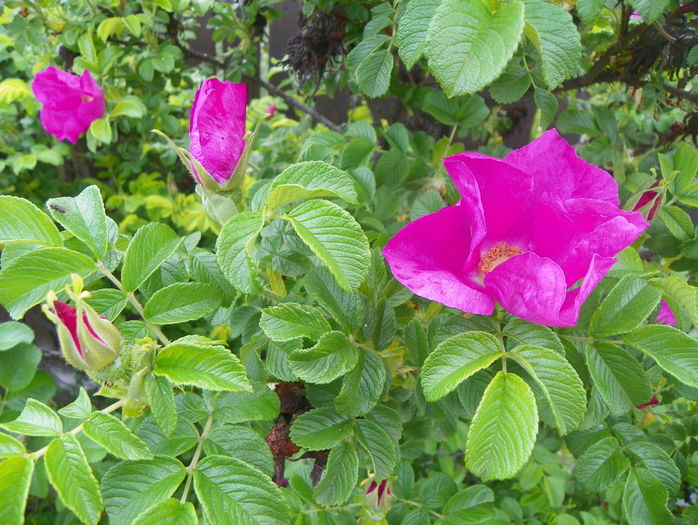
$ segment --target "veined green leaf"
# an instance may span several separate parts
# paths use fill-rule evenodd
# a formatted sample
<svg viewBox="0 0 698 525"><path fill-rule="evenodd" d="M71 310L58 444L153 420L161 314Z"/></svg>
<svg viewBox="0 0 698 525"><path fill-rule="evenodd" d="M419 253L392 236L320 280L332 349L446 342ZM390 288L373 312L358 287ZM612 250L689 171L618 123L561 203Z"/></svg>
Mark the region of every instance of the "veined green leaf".
<svg viewBox="0 0 698 525"><path fill-rule="evenodd" d="M374 353L360 350L357 364L351 371L344 376L341 390L335 399L335 408L338 413L356 417L364 415L373 409L383 393L387 376L387 370L383 359Z"/></svg>
<svg viewBox="0 0 698 525"><path fill-rule="evenodd" d="M225 223L218 238L216 246L218 265L228 281L239 291L245 293L250 293L255 290L257 283L255 276L254 264L251 255L255 240L265 224L261 212L243 212L234 216Z"/></svg>
<svg viewBox="0 0 698 525"><path fill-rule="evenodd" d="M377 479L388 479L395 468L398 459L396 441L376 422L365 419L358 419L356 422L356 439L370 457L372 470Z"/></svg>
<svg viewBox="0 0 698 525"><path fill-rule="evenodd" d="M129 244L125 254L121 277L124 290L128 292L134 291L168 259L176 251L182 240L168 225L157 223L150 223L138 229L138 230Z"/></svg>
<svg viewBox="0 0 698 525"><path fill-rule="evenodd" d="M32 459L20 455L10 457L0 462L0 501L3 503L0 506L0 523L7 525L21 525L24 521L25 508L34 469L34 463Z"/></svg>
<svg viewBox="0 0 698 525"><path fill-rule="evenodd" d="M50 408L43 403L35 399L30 398L19 416L16 420L0 424L1 427L9 431L30 436L55 436L60 435L63 431L62 423L58 415Z"/></svg>
<svg viewBox="0 0 698 525"><path fill-rule="evenodd" d="M0 460L11 456L22 455L26 454L26 449L22 443L13 437L7 434L0 432Z"/></svg>
<svg viewBox="0 0 698 525"><path fill-rule="evenodd" d="M451 497L443 508L447 524L480 524L486 522L494 516L494 510L491 503L494 501L494 494L491 488L484 485L471 485L455 494Z"/></svg>
<svg viewBox="0 0 698 525"><path fill-rule="evenodd" d="M659 18L669 4L669 0L629 0L630 5L643 17L643 22L650 23Z"/></svg>
<svg viewBox="0 0 698 525"><path fill-rule="evenodd" d="M309 295L335 320L345 329L349 332L354 332L360 328L364 319L364 308L359 294L350 294L341 289L328 270L323 267L315 267L304 277L304 286Z"/></svg>
<svg viewBox="0 0 698 525"><path fill-rule="evenodd" d="M108 236L107 221L101 194L97 186L91 185L86 188L76 197L65 197L50 199L47 204L52 217L90 249L96 257L101 258L105 255L108 247Z"/></svg>
<svg viewBox="0 0 698 525"><path fill-rule="evenodd" d="M330 450L327 465L322 478L313 491L317 501L323 505L328 506L341 505L347 501L356 486L358 475L359 459L355 449L350 443L343 442Z"/></svg>
<svg viewBox="0 0 698 525"><path fill-rule="evenodd" d="M398 21L398 27L395 36L395 42L399 49L399 55L407 68L410 70L423 54L426 43L427 34L430 22L440 2L439 0L410 0L404 10Z"/></svg>
<svg viewBox="0 0 698 525"><path fill-rule="evenodd" d="M165 435L170 435L175 431L177 420L177 414L172 386L166 376L157 377L149 374L145 380L145 385L146 393L153 417L158 425Z"/></svg>
<svg viewBox="0 0 698 525"><path fill-rule="evenodd" d="M187 283L175 283L159 290L154 293L145 305L144 310L147 321L154 324L174 324L198 319L212 312L220 306L222 299L222 295L218 288L211 284L191 282Z"/></svg>
<svg viewBox="0 0 698 525"><path fill-rule="evenodd" d="M330 325L318 310L310 306L292 303L282 303L276 306L267 307L263 310L259 324L264 333L273 341L287 341L301 337L306 337L315 341L331 330Z"/></svg>
<svg viewBox="0 0 698 525"><path fill-rule="evenodd" d="M389 88L391 74L393 67L393 57L390 47L390 37L384 34L376 34L360 41L347 57L347 63L350 71L354 74L361 92L367 96L373 98L382 96Z"/></svg>
<svg viewBox="0 0 698 525"><path fill-rule="evenodd" d="M623 508L625 516L631 525L664 525L673 521L673 517L667 508L668 496L667 490L662 483L645 469L639 468L631 468L623 492Z"/></svg>
<svg viewBox="0 0 698 525"><path fill-rule="evenodd" d="M574 470L574 476L586 489L594 491L602 491L613 485L627 469L630 461L622 454L618 440L614 437L606 437L588 447L584 453L577 460Z"/></svg>
<svg viewBox="0 0 698 525"><path fill-rule="evenodd" d="M71 403L59 409L57 412L65 417L85 420L92 414L92 406L90 398L84 387L80 387L78 397Z"/></svg>
<svg viewBox="0 0 698 525"><path fill-rule="evenodd" d="M62 246L63 242L60 233L49 217L28 200L17 197L2 195L0 199L0 244L12 244L17 243L36 244L48 246Z"/></svg>
<svg viewBox="0 0 698 525"><path fill-rule="evenodd" d="M83 432L94 441L98 443L115 456L122 459L149 459L153 457L147 446L140 438L133 434L129 428L121 421L112 415L100 412L94 412L90 418L83 426Z"/></svg>
<svg viewBox="0 0 698 525"><path fill-rule="evenodd" d="M294 443L301 447L311 450L323 450L332 448L352 432L352 422L348 417L339 415L326 408L317 408L309 411L298 417L293 423L290 435Z"/></svg>
<svg viewBox="0 0 698 525"><path fill-rule="evenodd" d="M350 342L344 333L336 331L325 333L319 340L316 345L308 349L300 349L293 352L289 357L289 368L294 374L305 381L322 384L329 383L345 374L357 365L360 350Z"/></svg>
<svg viewBox="0 0 698 525"><path fill-rule="evenodd" d="M626 449L629 454L634 458L656 478L662 482L670 494L674 494L678 491L681 481L681 473L672 458L659 446L647 441L635 441L628 444Z"/></svg>
<svg viewBox="0 0 698 525"><path fill-rule="evenodd" d="M34 339L34 333L30 327L22 323L14 321L9 321L0 324L0 352L11 349L21 343L31 343Z"/></svg>
<svg viewBox="0 0 698 525"><path fill-rule="evenodd" d="M590 330L593 335L603 337L628 332L638 327L658 305L662 294L655 288L647 284L644 280L633 275L626 275L616 284L603 301L592 317Z"/></svg>
<svg viewBox="0 0 698 525"><path fill-rule="evenodd" d="M243 461L257 468L272 478L274 471L274 459L265 439L249 427L240 425L214 424L204 444L204 449L207 455L220 455L233 457Z"/></svg>
<svg viewBox="0 0 698 525"><path fill-rule="evenodd" d="M197 525L199 522L194 505L190 502L182 503L178 500L170 498L158 503L137 517L132 525Z"/></svg>

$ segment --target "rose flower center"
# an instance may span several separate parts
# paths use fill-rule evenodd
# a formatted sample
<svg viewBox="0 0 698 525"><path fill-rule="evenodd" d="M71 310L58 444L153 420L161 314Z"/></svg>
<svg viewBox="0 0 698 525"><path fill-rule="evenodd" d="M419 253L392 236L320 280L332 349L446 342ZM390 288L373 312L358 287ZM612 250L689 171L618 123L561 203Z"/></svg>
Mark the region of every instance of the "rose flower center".
<svg viewBox="0 0 698 525"><path fill-rule="evenodd" d="M490 248L482 257L478 267L479 272L484 275L492 271L497 266L512 257L523 253L522 250L515 246L510 245L505 242L499 242Z"/></svg>

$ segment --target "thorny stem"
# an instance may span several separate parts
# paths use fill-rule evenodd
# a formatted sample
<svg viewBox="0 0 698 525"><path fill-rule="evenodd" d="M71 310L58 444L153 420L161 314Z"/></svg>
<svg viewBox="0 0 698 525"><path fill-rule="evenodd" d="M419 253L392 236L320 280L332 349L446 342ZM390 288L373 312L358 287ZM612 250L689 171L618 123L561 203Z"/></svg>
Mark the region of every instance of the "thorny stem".
<svg viewBox="0 0 698 525"><path fill-rule="evenodd" d="M99 411L100 412L106 414L110 413L118 409L124 404L124 400L120 400ZM48 444L47 446L42 448L37 451L32 453L28 453L27 456L32 456L36 460L42 457L46 452L48 448ZM67 433L69 434L76 435L82 431L84 422Z"/></svg>
<svg viewBox="0 0 698 525"><path fill-rule="evenodd" d="M210 431L213 421L213 415L210 413L201 434L193 457L187 469L187 478L182 496L180 499L180 503L182 504L186 503L187 498L190 488L193 475L193 472L197 465L201 455L204 441L206 440Z"/></svg>
<svg viewBox="0 0 698 525"><path fill-rule="evenodd" d="M164 345L168 345L171 343L170 339L166 336L158 326L147 323L145 316L143 307L135 296L133 292L125 292L122 284L117 277L112 274L103 264L99 263L97 265L100 272L115 285L118 289L126 294L127 299L141 317L146 323L147 327L157 336Z"/></svg>

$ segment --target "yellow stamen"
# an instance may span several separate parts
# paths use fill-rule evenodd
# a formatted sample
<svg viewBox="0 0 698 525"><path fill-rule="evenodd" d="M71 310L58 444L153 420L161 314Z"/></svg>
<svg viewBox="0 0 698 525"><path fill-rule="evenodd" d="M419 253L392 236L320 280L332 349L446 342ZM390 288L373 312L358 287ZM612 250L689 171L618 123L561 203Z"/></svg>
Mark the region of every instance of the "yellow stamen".
<svg viewBox="0 0 698 525"><path fill-rule="evenodd" d="M484 275L492 271L497 266L512 257L523 253L523 251L517 247L509 245L505 242L499 242L490 248L482 257L478 267L479 272Z"/></svg>

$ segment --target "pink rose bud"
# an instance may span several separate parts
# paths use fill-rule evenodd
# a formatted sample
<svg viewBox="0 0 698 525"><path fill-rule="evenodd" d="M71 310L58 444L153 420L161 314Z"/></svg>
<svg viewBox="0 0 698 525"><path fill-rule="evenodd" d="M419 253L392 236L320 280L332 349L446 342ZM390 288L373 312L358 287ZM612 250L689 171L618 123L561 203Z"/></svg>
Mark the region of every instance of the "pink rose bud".
<svg viewBox="0 0 698 525"><path fill-rule="evenodd" d="M370 515L376 518L381 517L390 510L392 499L392 493L387 480L379 481L381 482L372 481L365 493L365 506Z"/></svg>
<svg viewBox="0 0 698 525"><path fill-rule="evenodd" d="M510 313L532 323L551 326L575 326L583 303L616 261L613 256L633 243L648 226L640 213L619 209L618 185L610 174L578 157L574 149L554 130L549 130L527 146L513 151L501 159L477 153L460 153L444 159L444 165L461 196L461 201L410 223L388 242L383 253L396 279L417 295L469 313L491 315L497 302Z"/></svg>
<svg viewBox="0 0 698 525"><path fill-rule="evenodd" d="M277 107L273 104L272 104L267 108L266 112L267 114L270 118L274 116L276 108Z"/></svg>
<svg viewBox="0 0 698 525"><path fill-rule="evenodd" d="M675 316L673 312L666 301L662 298L660 309L656 318L655 321L660 324L669 325L675 326L677 324Z"/></svg>
<svg viewBox="0 0 698 525"><path fill-rule="evenodd" d="M40 120L45 130L49 133L55 135L58 140L66 139L75 144L81 134L88 130L92 122L102 117L105 111L105 102L103 92L99 86L93 79L89 71L85 70L81 77L66 72L51 66L37 74L32 84L32 89L37 99L43 105L40 114Z"/></svg>
<svg viewBox="0 0 698 525"><path fill-rule="evenodd" d="M652 397L650 401L644 404L640 405L635 408L639 409L643 409L652 406L660 404L660 402L656 395Z"/></svg>
<svg viewBox="0 0 698 525"><path fill-rule="evenodd" d="M631 15L630 18L632 20L638 20L642 19L642 15L640 15L638 11L634 10Z"/></svg>
<svg viewBox="0 0 698 525"><path fill-rule="evenodd" d="M196 94L190 115L190 152L196 162L191 165L198 182L206 186L204 178L213 185L225 186L233 176L245 149L245 136L247 89L245 84L238 84L227 81L222 82L214 78L203 82Z"/></svg>
<svg viewBox="0 0 698 525"><path fill-rule="evenodd" d="M653 201L654 203L650 209L647 215L647 220L652 220L656 213L659 206L661 200L661 196L656 192L651 189L658 187L659 183L655 182L648 190L649 191L644 192L633 209L633 211L639 211L648 204Z"/></svg>

